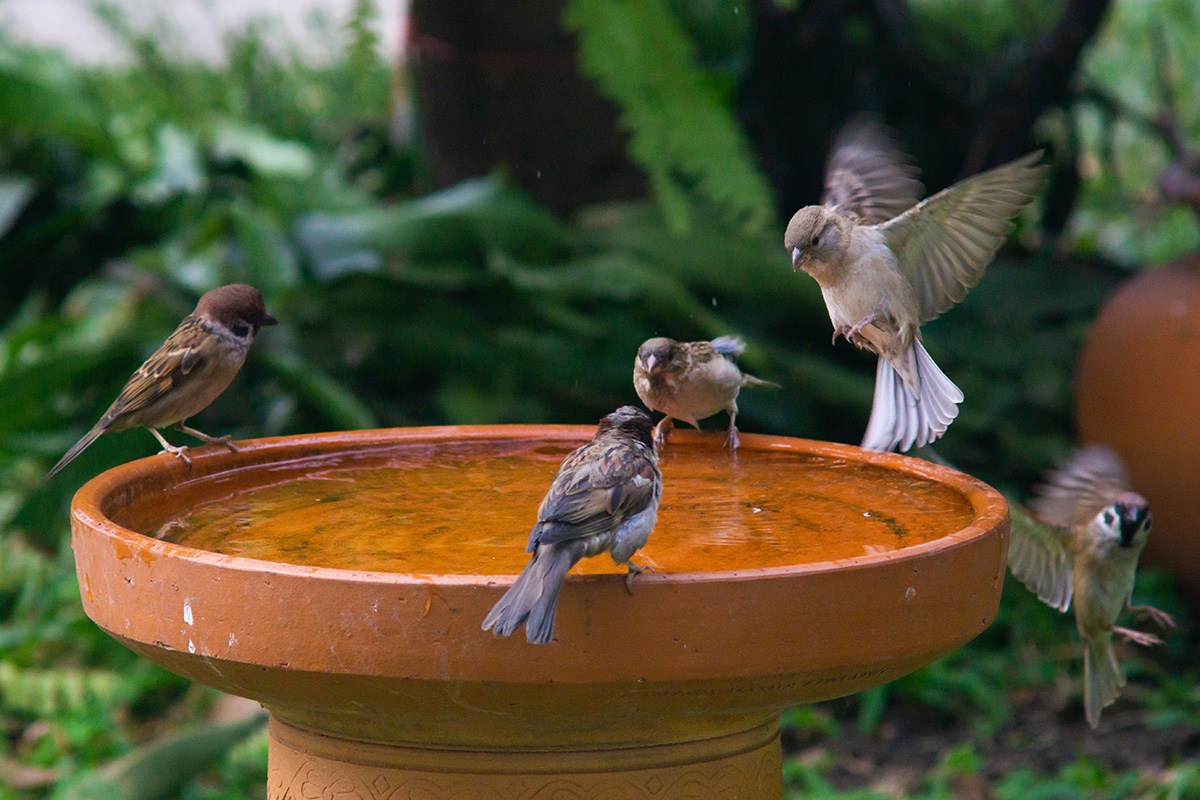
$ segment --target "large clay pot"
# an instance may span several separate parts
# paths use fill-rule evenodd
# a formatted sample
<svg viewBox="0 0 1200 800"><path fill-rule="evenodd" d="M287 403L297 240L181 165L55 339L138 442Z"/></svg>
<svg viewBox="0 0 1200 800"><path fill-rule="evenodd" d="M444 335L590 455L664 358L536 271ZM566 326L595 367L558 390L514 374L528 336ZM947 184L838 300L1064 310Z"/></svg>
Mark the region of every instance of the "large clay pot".
<svg viewBox="0 0 1200 800"><path fill-rule="evenodd" d="M496 426L363 431L243 442L236 455L215 447L195 451L190 467L164 454L111 469L83 486L73 502L72 540L85 610L103 629L143 656L192 679L263 702L271 714L268 797L284 798L780 798L779 713L786 706L850 693L903 675L971 639L989 625L998 607L1007 549L1008 506L995 490L963 474L915 459L839 445L746 434L735 457L721 446L723 436L676 431L661 461L666 489L657 527L638 559L659 566L626 591L623 571L601 557L577 565L560 598L553 642L539 646L486 634L479 625L523 563L529 519L564 453L592 436L593 426ZM189 545L206 507L231 520L209 529L234 535L209 549ZM296 497L306 483L332 487L319 503ZM244 554L263 543L276 546L274 560ZM818 536L826 542L806 563L798 553ZM436 534L451 546L431 547Z"/></svg>
<svg viewBox="0 0 1200 800"><path fill-rule="evenodd" d="M1200 253L1137 276L1123 284L1102 307L1085 341L1076 374L1076 413L1080 440L1085 442L1111 445L1127 463L1136 489L1150 500L1154 524L1143 559L1174 571L1194 602L1200 603L1200 526L1196 522L1200 501Z"/></svg>

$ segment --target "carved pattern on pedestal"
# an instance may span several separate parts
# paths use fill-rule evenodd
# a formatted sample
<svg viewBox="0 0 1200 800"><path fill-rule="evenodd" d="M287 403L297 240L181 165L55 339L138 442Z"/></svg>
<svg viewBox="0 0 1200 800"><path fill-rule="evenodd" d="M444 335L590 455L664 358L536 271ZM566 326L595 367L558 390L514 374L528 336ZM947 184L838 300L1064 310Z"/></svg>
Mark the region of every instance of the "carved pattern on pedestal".
<svg viewBox="0 0 1200 800"><path fill-rule="evenodd" d="M779 797L780 786L777 742L758 750L709 762L639 770L627 773L604 772L557 777L525 774L478 774L417 772L365 765L343 764L280 749L273 751L268 780L268 800L642 800L675 800L683 798L749 797L758 798Z"/></svg>

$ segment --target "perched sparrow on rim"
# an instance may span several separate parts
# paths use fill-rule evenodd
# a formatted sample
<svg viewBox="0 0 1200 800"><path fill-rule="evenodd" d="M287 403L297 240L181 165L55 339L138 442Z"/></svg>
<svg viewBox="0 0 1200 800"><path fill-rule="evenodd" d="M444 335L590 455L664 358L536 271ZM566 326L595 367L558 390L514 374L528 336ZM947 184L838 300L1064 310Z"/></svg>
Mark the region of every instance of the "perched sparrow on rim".
<svg viewBox="0 0 1200 800"><path fill-rule="evenodd" d="M190 464L185 447L176 447L167 442L157 429L170 426L210 444L220 444L238 452L229 436L213 437L184 425L186 419L204 409L226 389L245 361L248 349L260 327L278 323L266 310L259 290L244 284L231 284L210 290L201 297L194 311L184 319L158 350L134 373L103 417L59 461L48 473L47 479L55 475L103 433L144 426L158 439L164 450Z"/></svg>
<svg viewBox="0 0 1200 800"><path fill-rule="evenodd" d="M1172 617L1152 607L1129 607L1139 555L1147 540L1152 518L1145 498L1129 490L1129 478L1118 456L1106 446L1092 446L1078 450L1049 475L1031 502L1032 516L1014 507L1008 563L1012 573L1049 606L1065 613L1074 599L1077 628L1084 643L1085 710L1090 725L1096 728L1102 709L1116 698L1125 680L1113 646L1114 632L1145 646L1162 642L1155 635L1114 626L1118 614L1128 610L1141 612L1162 626L1175 627Z"/></svg>
<svg viewBox="0 0 1200 800"><path fill-rule="evenodd" d="M955 418L964 395L938 368L921 343L919 327L959 302L978 281L1011 227L1010 221L1030 199L1042 178L1044 166L1036 166L1040 151L955 184L900 213L916 196L912 170L878 126L866 125L849 129L836 143L827 170L823 204L799 209L788 224L784 240L795 270L803 269L819 283L837 336L879 355L873 408L861 447L873 450L909 449L936 441Z"/></svg>
<svg viewBox="0 0 1200 800"><path fill-rule="evenodd" d="M736 422L738 393L743 386L779 388L777 384L761 380L742 372L731 359L745 351L745 341L733 336L723 336L711 341L680 342L664 337L651 338L640 346L634 364L633 383L638 396L649 409L667 414L654 429L655 442L662 447L675 418L687 423L699 430L698 421L725 410L730 417L726 443L732 450L738 447Z"/></svg>
<svg viewBox="0 0 1200 800"><path fill-rule="evenodd" d="M662 483L649 415L638 407L624 406L603 418L593 439L567 456L540 506L526 549L534 554L526 567L482 623L482 630L492 629L496 635L509 636L524 621L527 641L538 645L552 639L556 603L568 570L580 559L608 551L615 562L628 565L627 587L630 591L633 577L646 569L631 562L632 555L645 544L656 521Z"/></svg>

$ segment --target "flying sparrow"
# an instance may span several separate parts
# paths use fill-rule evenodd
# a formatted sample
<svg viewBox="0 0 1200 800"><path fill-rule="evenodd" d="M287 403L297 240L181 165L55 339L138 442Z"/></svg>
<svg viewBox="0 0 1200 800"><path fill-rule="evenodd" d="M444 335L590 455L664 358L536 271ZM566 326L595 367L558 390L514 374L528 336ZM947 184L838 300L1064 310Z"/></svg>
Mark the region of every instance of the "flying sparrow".
<svg viewBox="0 0 1200 800"><path fill-rule="evenodd" d="M648 568L633 564L632 555L646 543L655 522L663 485L648 413L632 406L623 406L603 418L593 439L567 456L541 504L527 546L532 559L482 623L482 630L492 629L496 635L508 636L525 621L527 641L540 645L552 639L556 603L568 570L579 560L608 551L615 562L628 565L627 588L631 591L633 577Z"/></svg>
<svg viewBox="0 0 1200 800"><path fill-rule="evenodd" d="M793 270L803 269L820 284L835 334L879 356L872 413L861 447L884 451L922 446L938 439L957 415L963 392L935 365L921 342L919 326L954 306L976 284L1008 233L1011 219L1029 202L1043 175L1040 151L960 182L912 206L919 186L904 158L877 125L855 126L837 140L828 165L822 204L798 210L787 226L784 243L791 253Z"/></svg>
<svg viewBox="0 0 1200 800"><path fill-rule="evenodd" d="M735 423L738 410L736 401L742 387L749 386L779 388L777 384L764 381L742 372L732 359L744 352L745 344L742 338L723 336L710 341L680 342L664 337L651 338L640 346L634 364L633 383L638 396L649 409L667 414L654 429L655 444L663 445L675 418L699 429L698 421L725 410L730 416L725 443L732 449L738 448L738 435Z"/></svg>
<svg viewBox="0 0 1200 800"><path fill-rule="evenodd" d="M1092 446L1078 450L1047 476L1046 484L1038 487L1030 505L1032 515L1014 506L1008 564L1012 573L1049 606L1065 613L1073 601L1077 628L1084 643L1085 710L1089 725L1096 728L1102 709L1115 700L1125 680L1113 646L1114 632L1144 646L1162 643L1158 636L1115 626L1118 615L1127 610L1143 613L1162 626L1175 627L1171 616L1150 606L1129 607L1139 555L1147 539L1152 520L1146 499L1129 489L1129 478L1118 456L1106 446Z"/></svg>
<svg viewBox="0 0 1200 800"><path fill-rule="evenodd" d="M259 290L244 284L232 284L213 289L203 295L192 313L186 317L164 343L132 376L102 418L59 461L48 473L47 478L54 476L103 433L138 427L147 427L166 451L190 464L186 447L176 447L167 442L157 429L170 426L210 444L220 444L237 453L237 448L228 436L213 437L184 425L185 420L208 406L226 389L245 361L248 349L260 327L277 324L277 320L267 313Z"/></svg>

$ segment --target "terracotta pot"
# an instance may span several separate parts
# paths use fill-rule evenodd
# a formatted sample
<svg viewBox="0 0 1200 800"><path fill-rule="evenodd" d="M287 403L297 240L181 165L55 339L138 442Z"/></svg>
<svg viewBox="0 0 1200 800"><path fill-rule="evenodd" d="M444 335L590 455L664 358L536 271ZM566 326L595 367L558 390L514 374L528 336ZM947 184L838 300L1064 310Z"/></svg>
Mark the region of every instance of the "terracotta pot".
<svg viewBox="0 0 1200 800"><path fill-rule="evenodd" d="M1155 522L1142 560L1172 569L1194 602L1200 607L1200 529L1195 521L1200 502L1200 257L1199 253L1137 276L1123 284L1103 305L1085 340L1076 375L1076 414L1080 440L1087 443L1104 443L1113 447L1127 463L1135 488L1150 501Z"/></svg>
<svg viewBox="0 0 1200 800"><path fill-rule="evenodd" d="M232 498L272 481L274 486L358 464L385 468L398 458L418 471L442 467L449 447L501 453L520 445L549 464L546 481L510 490L520 518L530 517L562 453L592 436L593 426L491 426L385 430L300 436L244 442L238 455L211 448L194 451L191 468L164 454L117 467L92 480L74 497L73 544L85 610L97 624L136 652L186 677L264 703L271 715L269 797L551 797L781 797L779 713L790 705L845 695L898 677L969 641L991 623L999 602L1007 548L1008 508L998 492L966 475L916 459L797 439L746 434L734 460L720 446L723 436L675 431L663 460L666 488L659 524L643 552L661 571L637 577L632 596L625 591L623 571L597 558L584 563L593 573L571 575L560 599L554 641L540 647L483 633L479 624L513 578L512 574L412 574L279 563L206 551L145 536L129 527L155 530L164 508L190 509L223 492ZM692 495L683 464L699 463L715 475L737 475L757 458L778 466L764 492L781 500L746 512L770 516L775 536L797 535L810 480L822 469L839 481L865 481L865 515L905 533L889 511L919 484L929 484L963 512L932 518L958 521L927 542L830 561L756 568L759 537L732 538ZM700 542L695 559L713 558L727 568L696 571L694 561L668 565L654 552L685 533ZM495 534L521 558L528 522L511 531L456 530L467 555ZM448 494L437 505L451 522L463 508Z"/></svg>

